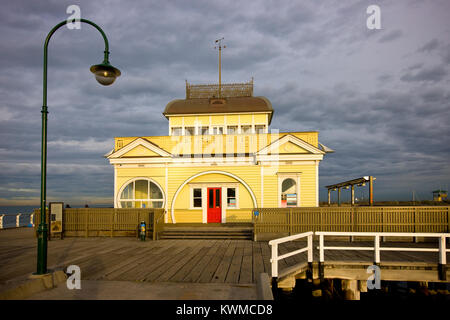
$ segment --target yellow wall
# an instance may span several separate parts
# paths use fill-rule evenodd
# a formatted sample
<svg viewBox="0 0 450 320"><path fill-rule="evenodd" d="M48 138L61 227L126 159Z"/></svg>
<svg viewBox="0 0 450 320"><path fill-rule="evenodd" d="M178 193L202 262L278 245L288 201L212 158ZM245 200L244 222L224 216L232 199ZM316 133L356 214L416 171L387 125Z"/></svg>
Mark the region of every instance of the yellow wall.
<svg viewBox="0 0 450 320"><path fill-rule="evenodd" d="M168 209L168 222L171 222L170 211L173 197L178 188L188 179L198 173L215 170L227 172L239 177L247 183L255 195L258 206L269 207L279 207L279 184L277 172L300 172L300 206L316 206L316 169L314 164L306 165L284 165L279 167L271 166L263 166L263 184L264 188L263 203L261 203L261 166L257 165L242 166L192 167L168 167L168 183L166 187L165 167L155 168L129 168L117 167L116 186L116 195L122 187L132 179L138 177L147 177L152 179L160 185L165 195ZM175 218L177 222L202 222L202 209L190 210L190 191L188 182L179 193L174 207L175 211ZM227 209L227 222L247 219L250 211L243 209L253 208L252 197L243 184L239 184L239 210L233 209ZM191 183L239 183L235 178L215 173L200 176L192 180Z"/></svg>

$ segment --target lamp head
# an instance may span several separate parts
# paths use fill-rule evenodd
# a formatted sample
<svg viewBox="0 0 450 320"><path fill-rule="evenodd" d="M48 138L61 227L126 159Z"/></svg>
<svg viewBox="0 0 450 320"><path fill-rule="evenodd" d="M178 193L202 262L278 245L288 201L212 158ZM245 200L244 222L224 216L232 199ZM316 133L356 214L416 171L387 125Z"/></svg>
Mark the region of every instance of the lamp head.
<svg viewBox="0 0 450 320"><path fill-rule="evenodd" d="M111 85L115 80L115 79L121 75L121 74L120 70L116 68L111 65L106 61L105 61L101 64L91 66L90 71L94 74L97 81L101 84L105 86Z"/></svg>

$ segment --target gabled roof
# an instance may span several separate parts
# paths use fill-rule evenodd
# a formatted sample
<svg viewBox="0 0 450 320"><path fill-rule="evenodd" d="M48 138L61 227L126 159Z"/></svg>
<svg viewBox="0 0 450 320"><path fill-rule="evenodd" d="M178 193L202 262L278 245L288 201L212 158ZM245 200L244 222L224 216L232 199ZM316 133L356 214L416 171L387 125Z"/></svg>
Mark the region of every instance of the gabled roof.
<svg viewBox="0 0 450 320"><path fill-rule="evenodd" d="M265 155L269 154L274 151L279 150L280 146L287 143L292 143L305 150L313 154L325 154L325 152L317 148L301 139L290 134L288 134L274 141L267 146L263 148L256 153L256 155Z"/></svg>
<svg viewBox="0 0 450 320"><path fill-rule="evenodd" d="M104 156L110 159L119 158L132 150L137 147L142 146L162 157L170 157L173 155L155 144L143 138L139 137L132 142L128 144L124 147L115 152L110 152Z"/></svg>

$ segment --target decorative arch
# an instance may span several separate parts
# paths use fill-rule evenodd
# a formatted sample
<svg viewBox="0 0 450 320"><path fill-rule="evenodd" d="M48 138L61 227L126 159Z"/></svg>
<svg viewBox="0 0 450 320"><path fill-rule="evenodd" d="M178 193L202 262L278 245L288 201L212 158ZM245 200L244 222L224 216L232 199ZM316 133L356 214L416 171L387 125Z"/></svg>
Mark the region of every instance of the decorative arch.
<svg viewBox="0 0 450 320"><path fill-rule="evenodd" d="M164 192L164 190L158 182L151 178L147 177L135 177L128 180L124 183L122 185L118 191L115 198L115 207L118 208L120 207L119 202L120 204L120 196L122 192L125 188L127 186L131 183L138 180L145 180L153 183L158 187L162 194L163 200L162 208L164 208L166 201L166 195Z"/></svg>
<svg viewBox="0 0 450 320"><path fill-rule="evenodd" d="M254 208L258 208L256 198L254 193L248 184L243 180L239 177L231 173L224 171L214 170L210 170L212 171L207 171L198 173L192 176L186 180L180 185L175 193L171 203L171 213L172 223L176 223L175 217L174 214L174 205L176 200L179 193L184 187L185 185L194 179L201 176L208 174L222 174L233 178L240 182L247 190L250 194L252 199Z"/></svg>

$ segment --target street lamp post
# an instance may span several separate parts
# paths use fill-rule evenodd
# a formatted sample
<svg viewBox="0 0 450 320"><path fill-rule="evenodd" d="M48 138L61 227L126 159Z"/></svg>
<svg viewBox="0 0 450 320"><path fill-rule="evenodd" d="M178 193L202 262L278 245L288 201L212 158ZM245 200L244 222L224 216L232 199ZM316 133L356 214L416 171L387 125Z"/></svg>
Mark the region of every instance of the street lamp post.
<svg viewBox="0 0 450 320"><path fill-rule="evenodd" d="M48 44L51 37L57 29L71 21L65 20L56 25L49 33L46 38L44 46L43 81L43 91L42 120L42 136L41 159L41 187L40 210L40 221L38 229L37 273L35 274L40 275L47 273L47 243L48 229L46 219L46 178L47 156L47 117L48 113L47 102L47 70ZM89 24L96 28L102 34L105 44L104 59L102 63L91 67L90 70L94 74L97 81L101 84L106 86L112 84L121 73L118 69L109 64L109 46L107 38L102 29L94 23L85 19L79 19L79 21Z"/></svg>

